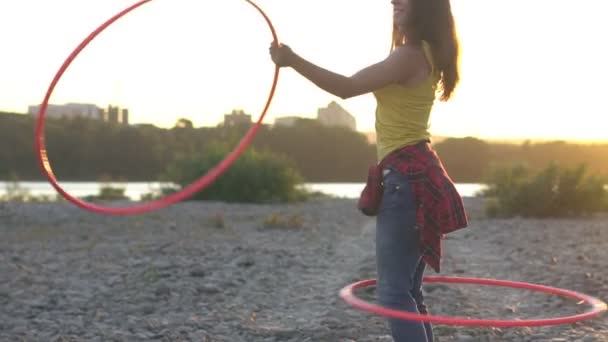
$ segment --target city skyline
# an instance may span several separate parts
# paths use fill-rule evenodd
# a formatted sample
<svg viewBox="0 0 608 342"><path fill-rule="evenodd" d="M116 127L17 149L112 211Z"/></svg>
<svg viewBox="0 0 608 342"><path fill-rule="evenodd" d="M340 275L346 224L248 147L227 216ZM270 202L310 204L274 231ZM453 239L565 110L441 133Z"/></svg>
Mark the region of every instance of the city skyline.
<svg viewBox="0 0 608 342"><path fill-rule="evenodd" d="M602 16L608 6L602 0L586 0L575 5L562 0L510 1L452 0L462 47L462 82L451 102L437 103L431 116L431 134L439 136L471 136L486 139L608 141L608 105L602 101L603 80L608 77L608 71L599 67L608 57L608 52L599 44L608 28ZM129 108L131 123L149 122L161 127L171 126L180 118L187 118L199 126L212 126L222 120L223 114L240 107L257 120L265 101L274 69L267 52L270 36L264 22L243 0L216 2L210 12L206 2L184 0L179 3L157 0L149 3L113 25L89 46L67 71L50 103L97 103L103 106L110 103ZM58 0L50 3L39 0L0 3L0 30L13 34L0 36L0 44L7 51L0 66L0 111L24 113L29 105L39 104L50 80L65 57L93 29L112 15L135 1L119 0L93 0L85 3L74 0ZM325 68L348 75L387 56L390 34L390 2L336 0L330 3L318 0L287 3L259 0L259 4L273 20L280 38L305 57ZM355 117L358 131L373 132L375 101L370 94L347 100L338 99L320 90L290 70L282 70L276 95L265 122L272 123L276 118L294 116L314 118L318 108L335 101Z"/></svg>
<svg viewBox="0 0 608 342"><path fill-rule="evenodd" d="M469 136L463 136L459 137L444 135L440 135L432 134L432 140L435 144L449 138L477 138L488 142L495 143L522 144L520 143L533 142L537 143L561 141L584 144L593 143L599 143L601 144L608 143L608 139L604 140L584 140L553 138L532 138L528 137L518 138L488 138ZM299 119L315 120L319 121L318 112L325 107L318 107L316 117L309 115L288 115L276 117L273 122L263 121L262 125L279 126L277 125L292 126ZM208 125L192 126L194 128L211 128L216 127L222 124L226 124L227 117L235 114L248 116L251 123L254 123L258 118L253 116L249 113L245 112L242 108L235 108L228 112L224 113L223 117L220 121ZM348 124L342 125L354 131L364 134L370 143L376 143L376 132L350 128ZM157 126L160 128L169 128L178 127L184 124L184 120L192 121L187 118L178 118L176 122L171 125L165 126ZM127 122L127 124L139 125L138 124L148 125L151 123L139 123ZM26 113L11 113L13 114L32 115L32 112ZM9 112L0 110L0 114ZM112 103L106 107L113 108ZM333 101L324 108L332 104L337 102ZM49 106L53 105L57 106L57 104L49 104ZM82 105L93 105L91 104L79 104ZM40 107L38 105L29 107ZM47 118L50 117L47 111ZM80 116L86 117L85 114ZM356 126L356 118L354 117ZM351 116L349 112L345 111ZM104 120L108 120L106 117Z"/></svg>
<svg viewBox="0 0 608 342"><path fill-rule="evenodd" d="M107 121L129 125L129 110L110 104L104 106L92 103L75 103L72 102L63 104L49 103L47 107L46 118L75 118L77 117ZM356 126L356 118L333 100L327 106L318 108L317 113L316 120L327 126L343 126L348 128L353 131L357 131ZM253 118L252 113L247 113L241 108L235 108L229 113L225 113L222 121L210 126L198 126L201 127L212 127L224 123L231 122L235 124L246 122L251 124L259 118ZM305 115L295 116L281 116L274 119L273 125L281 124L290 126L295 123L294 119L305 119L310 117ZM25 114L37 117L41 108L41 104L28 106L28 113L12 113L15 114ZM172 128L186 120L191 121L187 118L178 118Z"/></svg>

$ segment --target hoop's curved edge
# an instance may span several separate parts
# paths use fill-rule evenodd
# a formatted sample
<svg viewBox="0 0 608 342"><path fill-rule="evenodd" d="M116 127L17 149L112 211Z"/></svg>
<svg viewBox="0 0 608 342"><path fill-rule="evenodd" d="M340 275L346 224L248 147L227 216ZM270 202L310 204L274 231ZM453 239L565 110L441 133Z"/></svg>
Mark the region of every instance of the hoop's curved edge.
<svg viewBox="0 0 608 342"><path fill-rule="evenodd" d="M522 320L471 319L473 318L424 315L400 311L387 308L361 300L353 294L354 290L376 285L376 280L372 279L358 282L344 287L340 292L340 297L348 304L361 310L387 317L407 320L428 322L439 324L461 326L475 326L508 327L543 326L568 324L597 317L603 312L608 310L608 305L597 298L571 291L552 287L520 282L479 278L455 277L425 277L424 282L437 282L486 285L524 289L560 295L583 301L591 306L590 310L584 313L567 317L546 319Z"/></svg>
<svg viewBox="0 0 608 342"><path fill-rule="evenodd" d="M44 98L36 121L34 145L39 164L45 176L51 185L65 198L80 207L86 209L90 209L96 206L82 201L72 196L63 189L58 183L51 166L46 148L44 128L45 118L50 98L58 82L69 66L82 50L98 35L113 23L135 9L152 0L141 0L118 13L109 19L97 28L91 33L71 52L53 78L48 88Z"/></svg>
<svg viewBox="0 0 608 342"><path fill-rule="evenodd" d="M228 156L206 174L185 188L173 194L160 199L139 205L124 207L109 207L97 205L83 201L71 195L59 185L52 169L46 149L44 127L46 113L49 101L54 89L62 76L73 61L87 45L109 26L122 17L151 0L141 0L115 15L101 25L85 38L68 57L55 75L44 97L36 123L34 145L39 165L50 183L63 197L81 208L101 214L116 215L127 215L143 213L163 208L188 198L209 185L230 167L233 162L242 154L259 130L272 101L277 87L280 68L276 65L270 92L264 108L255 125L251 127L245 136ZM275 43L279 43L276 31L271 21L262 9L251 0L245 0L261 14L267 23Z"/></svg>

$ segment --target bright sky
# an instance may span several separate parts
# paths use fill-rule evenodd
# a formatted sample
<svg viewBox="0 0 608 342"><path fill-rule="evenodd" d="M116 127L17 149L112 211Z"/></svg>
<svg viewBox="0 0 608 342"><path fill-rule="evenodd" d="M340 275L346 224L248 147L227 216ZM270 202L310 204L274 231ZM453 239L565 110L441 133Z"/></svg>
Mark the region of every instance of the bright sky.
<svg viewBox="0 0 608 342"><path fill-rule="evenodd" d="M462 44L462 82L453 101L436 106L431 118L431 132L436 135L490 138L528 138L594 140L608 140L608 104L604 101L608 76L607 19L608 2L604 0L451 0ZM241 108L257 117L263 106L270 86L273 69L268 53L271 36L261 17L244 0L154 0L119 21L99 36L78 58L67 71L51 99L51 103L82 102L100 105L117 104L131 109L131 122L152 122L160 126L171 126L181 117L190 118L196 126L217 124L232 109ZM26 112L27 106L40 103L51 79L65 58L88 33L115 13L136 1L130 0L0 0L0 110ZM302 56L328 69L348 75L385 57L388 51L391 25L391 0L258 0L259 4L273 20L280 38ZM317 109L335 100L356 116L359 131L373 131L375 101L371 94L343 101L320 90L290 70L283 70L277 92L266 121L272 123L275 117L293 115L315 118Z"/></svg>

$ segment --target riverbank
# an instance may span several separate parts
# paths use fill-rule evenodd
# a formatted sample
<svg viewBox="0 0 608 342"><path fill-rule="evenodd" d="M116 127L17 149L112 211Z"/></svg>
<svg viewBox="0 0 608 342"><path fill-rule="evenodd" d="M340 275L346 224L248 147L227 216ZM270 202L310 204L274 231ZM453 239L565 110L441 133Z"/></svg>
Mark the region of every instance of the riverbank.
<svg viewBox="0 0 608 342"><path fill-rule="evenodd" d="M358 342L389 341L383 319L356 310L343 303L337 293L342 287L355 281L375 277L374 241L374 221L356 212L354 199L321 199L293 205L247 205L215 203L182 203L158 212L138 216L112 217L85 212L68 203L0 203L0 341L225 341ZM608 217L550 220L514 219L484 219L482 198L464 198L471 218L471 226L450 235L445 242L443 274L523 281L560 287L608 300ZM425 289L428 305L434 314L503 319L553 317L575 314L586 308L572 301L533 292L460 285L428 284ZM470 328L435 326L438 341L608 341L608 314L595 320L555 327L513 329Z"/></svg>
<svg viewBox="0 0 608 342"><path fill-rule="evenodd" d="M137 201L141 200L142 196L160 193L161 188L171 187L171 184L160 183L156 182L151 183L141 182L113 183L89 182L60 182L61 187L73 196L80 198L99 195L100 191L103 187L110 187L123 190L126 198ZM56 190L47 182L6 182L0 181L0 200L4 197L30 197L41 199L54 199L60 197ZM331 197L357 199L365 185L364 183L345 183L304 183L299 186L300 189L304 189L314 193L322 193ZM456 183L455 185L460 195L464 197L473 197L486 188L486 185L481 183Z"/></svg>

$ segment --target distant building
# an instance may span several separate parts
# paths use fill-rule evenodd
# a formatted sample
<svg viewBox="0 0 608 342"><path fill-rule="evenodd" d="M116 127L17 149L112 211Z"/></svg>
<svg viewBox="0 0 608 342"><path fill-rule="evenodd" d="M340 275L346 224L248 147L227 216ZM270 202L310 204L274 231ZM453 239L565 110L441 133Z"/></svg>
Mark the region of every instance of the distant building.
<svg viewBox="0 0 608 342"><path fill-rule="evenodd" d="M291 116L287 117L275 118L275 126L280 126L293 127L296 123L297 121L301 119L301 117L295 116Z"/></svg>
<svg viewBox="0 0 608 342"><path fill-rule="evenodd" d="M127 109L122 109L121 114L121 123L124 125L129 125L129 110Z"/></svg>
<svg viewBox="0 0 608 342"><path fill-rule="evenodd" d="M119 109L120 108L109 105L111 106L108 106L107 110L104 115L104 121L106 121L112 123L118 123L119 121Z"/></svg>
<svg viewBox="0 0 608 342"><path fill-rule="evenodd" d="M231 114L225 114L224 119L224 126L226 127L230 127L240 125L251 125L252 123L252 119L251 115L247 114L242 110L233 110Z"/></svg>
<svg viewBox="0 0 608 342"><path fill-rule="evenodd" d="M103 120L110 123L128 125L129 123L129 113L128 109L121 109L120 107L116 106L109 105L103 116Z"/></svg>
<svg viewBox="0 0 608 342"><path fill-rule="evenodd" d="M63 105L55 105L51 104L47 105L46 118L74 118L81 117L99 120L103 118L103 110L95 105L91 104L68 103ZM33 116L37 117L41 109L41 105L28 106L28 113Z"/></svg>
<svg viewBox="0 0 608 342"><path fill-rule="evenodd" d="M107 111L93 104L67 103L68 104L58 105L50 104L47 106L46 117L55 119L62 118L85 118L110 122L115 123L120 123L125 125L129 124L129 109L121 109L117 106L108 106ZM33 116L37 117L41 109L41 105L28 106L28 113Z"/></svg>
<svg viewBox="0 0 608 342"><path fill-rule="evenodd" d="M336 102L332 101L327 107L323 108L319 108L317 120L322 124L326 126L335 126L344 127L356 132L356 119Z"/></svg>

